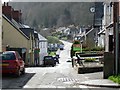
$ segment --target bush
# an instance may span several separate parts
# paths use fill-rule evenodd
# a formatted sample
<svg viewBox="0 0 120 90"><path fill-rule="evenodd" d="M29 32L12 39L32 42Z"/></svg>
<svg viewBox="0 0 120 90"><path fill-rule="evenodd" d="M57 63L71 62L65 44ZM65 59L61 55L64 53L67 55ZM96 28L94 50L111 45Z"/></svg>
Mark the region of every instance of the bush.
<svg viewBox="0 0 120 90"><path fill-rule="evenodd" d="M54 43L52 44L58 43L62 44L62 41L61 43L57 37L49 36L47 36L48 43Z"/></svg>
<svg viewBox="0 0 120 90"><path fill-rule="evenodd" d="M93 58L87 58L86 57L85 62L93 62L97 59Z"/></svg>
<svg viewBox="0 0 120 90"><path fill-rule="evenodd" d="M91 48L83 48L83 51L103 51L105 49L102 47L95 47Z"/></svg>
<svg viewBox="0 0 120 90"><path fill-rule="evenodd" d="M88 48L83 48L83 51L90 51L92 49Z"/></svg>
<svg viewBox="0 0 120 90"><path fill-rule="evenodd" d="M103 51L105 49L102 47L95 47L90 49L92 50L90 51Z"/></svg>
<svg viewBox="0 0 120 90"><path fill-rule="evenodd" d="M111 76L107 79L111 80L116 83L120 84L120 75L114 75L112 76Z"/></svg>

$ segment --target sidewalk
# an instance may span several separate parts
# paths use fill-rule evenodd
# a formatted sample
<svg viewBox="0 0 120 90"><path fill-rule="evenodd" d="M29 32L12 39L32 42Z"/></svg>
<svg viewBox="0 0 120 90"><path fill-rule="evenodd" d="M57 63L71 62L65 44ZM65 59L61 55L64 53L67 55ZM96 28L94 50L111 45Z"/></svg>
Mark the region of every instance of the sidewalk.
<svg viewBox="0 0 120 90"><path fill-rule="evenodd" d="M79 83L82 85L90 86L99 87L105 87L116 88L120 88L120 84L114 83L113 81L106 79L98 79L94 80L91 80Z"/></svg>
<svg viewBox="0 0 120 90"><path fill-rule="evenodd" d="M99 73L95 75L98 76L97 78L94 78L94 75L93 74L96 73L94 72L94 73L91 72L91 73L89 71L90 71L91 68L94 67L97 68L98 66L101 67L101 65L97 65L97 63L96 64L95 63L86 63L86 64L84 64L85 65L85 67L81 67L82 66L78 67L78 66L74 67L74 68L76 71L79 71L82 72L82 69L84 71L86 70L87 73L83 73L83 74L89 74L90 75L91 74L91 76L93 76L93 78L91 80L88 80L80 83L80 85L93 86L93 87L109 87L109 88L120 88L120 84L114 83L114 82L108 79L103 79L103 77L99 77L99 75L98 75ZM85 67L87 67L87 69ZM84 70L84 69L86 69ZM99 71L99 70L98 71ZM88 72L89 72L89 73ZM97 73L97 72L96 72ZM101 75L100 76L101 76Z"/></svg>

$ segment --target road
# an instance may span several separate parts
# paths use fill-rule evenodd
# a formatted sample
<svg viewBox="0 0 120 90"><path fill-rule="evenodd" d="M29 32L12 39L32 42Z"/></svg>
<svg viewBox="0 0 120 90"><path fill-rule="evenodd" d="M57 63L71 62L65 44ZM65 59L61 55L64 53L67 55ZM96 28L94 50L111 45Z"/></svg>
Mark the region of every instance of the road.
<svg viewBox="0 0 120 90"><path fill-rule="evenodd" d="M102 78L102 74L104 74L101 72L89 74L77 74L75 70L72 67L71 62L67 62L69 59L70 61L70 51L71 43L65 42L64 40L65 47L63 48L65 49L57 52L60 52L60 60L59 58L60 64L58 64L54 67L32 67L26 68L26 74L21 76L22 77L16 78L15 78L11 76L4 76L2 79L3 83L2 81L2 87L5 88L17 89L30 88L81 88L81 89L82 90L82 88L85 88L88 90L87 88L93 88L95 87L91 87L80 85L80 81L81 82L93 79L98 79Z"/></svg>

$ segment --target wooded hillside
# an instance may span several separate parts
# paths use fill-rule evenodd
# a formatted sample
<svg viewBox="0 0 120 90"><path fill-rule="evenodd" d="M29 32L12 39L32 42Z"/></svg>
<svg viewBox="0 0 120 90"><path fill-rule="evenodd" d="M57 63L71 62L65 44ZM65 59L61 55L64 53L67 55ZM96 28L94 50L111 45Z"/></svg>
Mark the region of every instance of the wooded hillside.
<svg viewBox="0 0 120 90"><path fill-rule="evenodd" d="M90 12L90 7L94 6L94 3L92 2L65 2L67 3L59 2L33 2L35 3L31 2L19 2L13 3L13 2L9 4L15 9L21 9L21 10L23 14L23 19L24 23L34 27L45 27L62 26L66 26L71 24L80 25L91 25L93 22L93 13Z"/></svg>

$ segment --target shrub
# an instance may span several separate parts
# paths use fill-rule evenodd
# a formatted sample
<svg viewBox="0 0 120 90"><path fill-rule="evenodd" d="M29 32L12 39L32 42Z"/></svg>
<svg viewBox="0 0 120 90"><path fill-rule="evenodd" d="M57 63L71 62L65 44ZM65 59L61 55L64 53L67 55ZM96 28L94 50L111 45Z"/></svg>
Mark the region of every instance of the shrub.
<svg viewBox="0 0 120 90"><path fill-rule="evenodd" d="M93 58L87 58L86 57L85 62L93 62L97 59Z"/></svg>
<svg viewBox="0 0 120 90"><path fill-rule="evenodd" d="M91 48L83 48L83 51L103 51L105 49L102 47L95 47Z"/></svg>
<svg viewBox="0 0 120 90"><path fill-rule="evenodd" d="M57 37L49 36L47 36L48 43L54 43L52 44L57 43L63 44L62 43L62 41L61 43Z"/></svg>
<svg viewBox="0 0 120 90"><path fill-rule="evenodd" d="M77 40L72 43L74 44L80 44L80 41Z"/></svg>
<svg viewBox="0 0 120 90"><path fill-rule="evenodd" d="M111 76L107 79L111 80L116 83L120 84L120 75L114 75L112 76Z"/></svg>
<svg viewBox="0 0 120 90"><path fill-rule="evenodd" d="M105 49L102 47L95 47L90 49L92 50L90 51L101 51Z"/></svg>

